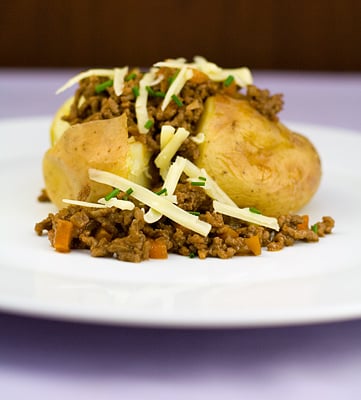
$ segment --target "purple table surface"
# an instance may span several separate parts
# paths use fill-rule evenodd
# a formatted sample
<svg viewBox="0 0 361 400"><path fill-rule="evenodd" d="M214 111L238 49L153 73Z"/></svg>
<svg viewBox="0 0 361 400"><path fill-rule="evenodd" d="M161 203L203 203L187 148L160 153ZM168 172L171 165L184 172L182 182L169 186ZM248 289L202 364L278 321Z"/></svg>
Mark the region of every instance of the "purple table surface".
<svg viewBox="0 0 361 400"><path fill-rule="evenodd" d="M251 329L167 329L101 325L51 320L0 312L0 395L3 400L26 399L99 399L174 399L275 399L361 399L361 320L309 325ZM281 115L282 120L331 126L361 131L361 74L281 72L254 71L255 82L259 87L270 89L272 93L281 92L285 94L285 108ZM75 71L65 70L0 70L0 118L11 118L52 115L67 95L55 96L54 92Z"/></svg>

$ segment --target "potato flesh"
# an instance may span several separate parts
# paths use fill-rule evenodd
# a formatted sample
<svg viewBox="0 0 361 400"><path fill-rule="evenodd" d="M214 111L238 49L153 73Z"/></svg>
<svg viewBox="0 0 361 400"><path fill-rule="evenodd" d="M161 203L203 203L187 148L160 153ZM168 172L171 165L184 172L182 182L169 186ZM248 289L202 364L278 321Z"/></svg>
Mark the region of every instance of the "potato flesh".
<svg viewBox="0 0 361 400"><path fill-rule="evenodd" d="M277 216L298 211L309 202L319 186L321 175L321 165L319 155L310 141L305 137L291 131L281 123L271 121L262 115L245 100L235 99L225 96L218 95L208 99L198 129L205 134L205 140L200 146L200 157L197 161L197 165L206 169L210 176L215 179L222 189L241 207L255 207L266 215Z"/></svg>
<svg viewBox="0 0 361 400"><path fill-rule="evenodd" d="M89 180L88 173L88 168L95 168L112 172L127 178L131 176L132 180L143 185L148 185L147 168L150 156L143 145L139 149L139 143L133 144L128 138L128 133L126 115L106 120L93 121L75 125L66 130L57 142L45 154L43 160L43 172L46 190L51 201L59 208L66 206L61 199L66 198L94 202L108 193L112 188ZM136 169L131 158L135 153L138 157Z"/></svg>

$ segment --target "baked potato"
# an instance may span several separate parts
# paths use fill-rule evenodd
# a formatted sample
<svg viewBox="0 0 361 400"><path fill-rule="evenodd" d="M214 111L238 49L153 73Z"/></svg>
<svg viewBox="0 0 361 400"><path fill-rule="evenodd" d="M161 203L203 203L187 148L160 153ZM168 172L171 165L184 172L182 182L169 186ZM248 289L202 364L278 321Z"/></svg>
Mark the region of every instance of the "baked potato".
<svg viewBox="0 0 361 400"><path fill-rule="evenodd" d="M319 185L321 177L321 163L318 153L310 141L305 137L292 131L279 122L271 121L262 115L245 100L237 99L222 95L217 95L207 99L204 112L197 129L205 134L205 140L200 146L200 156L196 163L200 167L204 168L208 173L233 200L240 207L255 207L266 215L277 216L298 211L309 201L315 193Z"/></svg>
<svg viewBox="0 0 361 400"><path fill-rule="evenodd" d="M117 174L145 186L149 185L148 168L150 154L145 145L128 137L127 119L124 113L121 117L103 120L92 121L74 125L65 130L56 142L45 154L43 160L43 174L47 193L51 201L60 209L66 205L62 202L62 198L74 199L92 202L107 194L112 188L89 180L88 173L89 168L103 169Z"/></svg>

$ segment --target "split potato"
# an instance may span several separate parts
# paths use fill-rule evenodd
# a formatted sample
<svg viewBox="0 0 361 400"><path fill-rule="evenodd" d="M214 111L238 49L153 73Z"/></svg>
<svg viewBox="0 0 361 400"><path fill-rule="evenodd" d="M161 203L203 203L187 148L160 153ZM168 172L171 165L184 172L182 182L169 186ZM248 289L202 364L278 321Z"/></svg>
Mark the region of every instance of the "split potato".
<svg viewBox="0 0 361 400"><path fill-rule="evenodd" d="M47 193L51 201L60 209L66 205L61 201L64 198L94 202L108 193L112 188L89 180L88 173L89 168L96 168L104 170L120 175L144 186L149 186L148 167L151 154L142 143L136 141L132 138L128 138L127 118L125 114L119 117L111 119L92 121L71 126L58 138L54 144L45 154L43 160L43 174Z"/></svg>
<svg viewBox="0 0 361 400"><path fill-rule="evenodd" d="M245 100L231 98L222 94L208 98L198 129L199 132L204 132L205 140L200 146L200 157L196 162L198 166L204 168L208 173L233 200L240 207L255 207L266 215L277 216L298 211L308 203L318 188L321 177L321 164L319 155L310 141L305 137L292 131L279 122L273 122L262 115Z"/></svg>

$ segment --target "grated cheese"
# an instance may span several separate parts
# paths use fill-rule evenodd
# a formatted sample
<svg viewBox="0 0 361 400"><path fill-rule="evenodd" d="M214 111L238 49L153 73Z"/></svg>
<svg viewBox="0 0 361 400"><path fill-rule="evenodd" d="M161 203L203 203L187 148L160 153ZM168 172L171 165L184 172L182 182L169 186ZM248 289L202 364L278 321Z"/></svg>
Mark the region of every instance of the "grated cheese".
<svg viewBox="0 0 361 400"><path fill-rule="evenodd" d="M199 144L203 143L205 139L205 134L201 132L197 134L198 135L193 136L190 138L194 143Z"/></svg>
<svg viewBox="0 0 361 400"><path fill-rule="evenodd" d="M167 91L160 110L164 111L172 99L172 96L176 95L177 96L179 94L186 82L188 80L192 78L193 74L192 70L185 66L180 69L180 70L177 76L173 82L172 82Z"/></svg>
<svg viewBox="0 0 361 400"><path fill-rule="evenodd" d="M187 63L182 59L172 59L160 62L154 64L155 67L182 68L187 68L185 67L196 69L202 72L208 76L211 80L220 82L226 80L229 75L232 75L234 78L236 83L241 87L248 85L253 83L253 78L250 70L246 67L237 68L233 69L224 69L200 56L194 56L194 63Z"/></svg>
<svg viewBox="0 0 361 400"><path fill-rule="evenodd" d="M197 216L190 214L172 203L168 200L154 193L150 190L144 187L112 173L95 169L89 169L89 178L94 181L112 186L124 191L131 187L133 191L131 196L159 212L175 222L206 237L210 231L211 227L209 223L200 220Z"/></svg>
<svg viewBox="0 0 361 400"><path fill-rule="evenodd" d="M111 78L115 77L114 76L114 69L90 69L88 70L80 73L76 75L70 79L62 86L56 91L56 94L60 94L62 92L66 90L75 84L88 77L95 76L103 76Z"/></svg>
<svg viewBox="0 0 361 400"><path fill-rule="evenodd" d="M116 95L119 96L122 94L124 86L124 81L125 77L128 73L128 66L121 68L115 68L114 71L114 80L113 84L114 90Z"/></svg>
<svg viewBox="0 0 361 400"><path fill-rule="evenodd" d="M100 198L98 201L98 203L102 204L108 207L114 207L118 208L122 210L133 210L135 206L133 202L126 200L119 199L115 198L110 198L112 199L107 200L104 198Z"/></svg>
<svg viewBox="0 0 361 400"><path fill-rule="evenodd" d="M171 139L160 152L157 156L154 161L156 166L160 169L160 174L164 180L166 176L170 165L171 160L178 150L186 138L189 136L190 132L184 128L178 128L174 135Z"/></svg>
<svg viewBox="0 0 361 400"><path fill-rule="evenodd" d="M206 183L204 187L205 192L213 199L229 205L237 207L236 203L222 190L219 186L207 173L203 168L198 168L197 166L187 159L186 160L184 171L189 178L194 179L202 176L206 178Z"/></svg>
<svg viewBox="0 0 361 400"><path fill-rule="evenodd" d="M263 226L279 231L280 227L279 227L277 219L272 217L265 216L261 214L257 214L253 212L248 208L240 208L228 205L214 200L213 203L214 210L222 214L237 218L242 220L248 222Z"/></svg>
<svg viewBox="0 0 361 400"><path fill-rule="evenodd" d="M178 202L176 196L172 196L175 190L177 185L185 166L186 159L181 157L177 157L174 163L170 167L164 182L162 189L166 189L167 193L167 198L174 203ZM147 223L153 223L159 220L162 216L162 214L151 207L146 214L145 212L144 218Z"/></svg>
<svg viewBox="0 0 361 400"><path fill-rule="evenodd" d="M175 132L175 128L173 126L167 125L163 125L161 129L160 138L160 149L162 150L169 142L173 137Z"/></svg>
<svg viewBox="0 0 361 400"><path fill-rule="evenodd" d="M148 92L146 87L152 85L155 79L155 70L153 69L149 72L145 73L139 83L139 94L136 99L135 105L135 109L137 121L138 129L140 133L144 134L148 133L149 129L145 127L146 123L149 121L149 117L147 108Z"/></svg>
<svg viewBox="0 0 361 400"><path fill-rule="evenodd" d="M90 202L76 200L68 199L62 199L63 202L67 204L76 205L78 205L84 207L104 208L108 207L107 206L103 204L94 203Z"/></svg>

